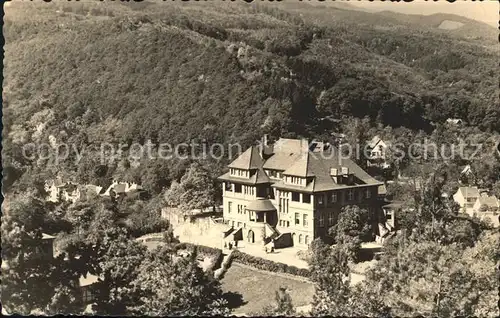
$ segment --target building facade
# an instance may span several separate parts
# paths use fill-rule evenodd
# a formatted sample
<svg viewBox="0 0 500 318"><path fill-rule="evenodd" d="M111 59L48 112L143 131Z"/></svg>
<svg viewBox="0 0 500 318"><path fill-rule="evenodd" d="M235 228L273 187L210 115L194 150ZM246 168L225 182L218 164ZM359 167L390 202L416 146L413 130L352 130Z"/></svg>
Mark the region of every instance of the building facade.
<svg viewBox="0 0 500 318"><path fill-rule="evenodd" d="M373 214L374 229L377 225L378 187L382 184L370 176L351 160L339 155L337 149L326 143L294 139L279 139L271 146L264 137L260 145L250 147L229 165L229 172L219 177L223 184L223 212L224 222L232 227L236 237L250 243L267 243L273 239L277 248L293 245L306 248L317 236L328 242L333 240L328 234L328 229L335 224L338 215L344 206L355 205L368 210Z"/></svg>

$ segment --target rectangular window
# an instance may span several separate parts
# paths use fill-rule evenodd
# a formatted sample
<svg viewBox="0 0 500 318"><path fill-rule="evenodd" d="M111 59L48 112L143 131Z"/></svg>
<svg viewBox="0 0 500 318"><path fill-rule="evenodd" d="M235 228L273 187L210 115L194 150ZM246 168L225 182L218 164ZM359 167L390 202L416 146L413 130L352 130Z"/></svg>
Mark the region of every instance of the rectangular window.
<svg viewBox="0 0 500 318"><path fill-rule="evenodd" d="M328 216L328 223L330 226L334 224L334 216L333 212L330 212Z"/></svg>
<svg viewBox="0 0 500 318"><path fill-rule="evenodd" d="M300 194L296 192L292 192L292 201L296 202L300 202Z"/></svg>
<svg viewBox="0 0 500 318"><path fill-rule="evenodd" d="M237 225L238 228L241 227L241 222L238 222Z"/></svg>
<svg viewBox="0 0 500 318"><path fill-rule="evenodd" d="M348 200L350 201L354 200L354 190L352 189L351 188L348 192Z"/></svg>
<svg viewBox="0 0 500 318"><path fill-rule="evenodd" d="M392 214L388 213L387 216L387 220L391 220L392 218Z"/></svg>
<svg viewBox="0 0 500 318"><path fill-rule="evenodd" d="M93 301L93 295L91 290L87 287L88 288L84 288L84 301L85 303L89 303Z"/></svg>
<svg viewBox="0 0 500 318"><path fill-rule="evenodd" d="M288 221L285 222L287 223L286 226L289 227L290 227L290 222Z"/></svg>
<svg viewBox="0 0 500 318"><path fill-rule="evenodd" d="M301 224L300 223L300 218L299 213L295 213L295 225Z"/></svg>
<svg viewBox="0 0 500 318"><path fill-rule="evenodd" d="M255 221L255 215L254 213L256 212L250 211L249 214L249 220L251 221Z"/></svg>
<svg viewBox="0 0 500 318"><path fill-rule="evenodd" d="M371 190L372 189L368 188L366 190L366 198L369 199L371 198Z"/></svg>
<svg viewBox="0 0 500 318"><path fill-rule="evenodd" d="M318 204L319 205L323 205L324 202L323 201L324 197L323 199L323 194L321 194L317 196Z"/></svg>
<svg viewBox="0 0 500 318"><path fill-rule="evenodd" d="M237 193L241 193L242 191L242 185L240 184L234 184L234 191Z"/></svg>
<svg viewBox="0 0 500 318"><path fill-rule="evenodd" d="M232 186L230 182L225 182L225 190L231 192L232 192Z"/></svg>
<svg viewBox="0 0 500 318"><path fill-rule="evenodd" d="M228 213L231 213L232 211L232 202L228 202Z"/></svg>
<svg viewBox="0 0 500 318"><path fill-rule="evenodd" d="M331 195L331 201L332 203L336 203L338 199L337 194L337 192L333 192Z"/></svg>
<svg viewBox="0 0 500 318"><path fill-rule="evenodd" d="M324 227L324 216L325 215L321 214L319 216L319 227Z"/></svg>
<svg viewBox="0 0 500 318"><path fill-rule="evenodd" d="M304 203L310 203L311 201L311 195L309 194L304 194L306 193L302 194L303 202Z"/></svg>
<svg viewBox="0 0 500 318"><path fill-rule="evenodd" d="M243 206L243 213L246 214L246 206Z"/></svg>
<svg viewBox="0 0 500 318"><path fill-rule="evenodd" d="M304 214L303 217L303 225L305 228L308 224L307 219L307 214Z"/></svg>

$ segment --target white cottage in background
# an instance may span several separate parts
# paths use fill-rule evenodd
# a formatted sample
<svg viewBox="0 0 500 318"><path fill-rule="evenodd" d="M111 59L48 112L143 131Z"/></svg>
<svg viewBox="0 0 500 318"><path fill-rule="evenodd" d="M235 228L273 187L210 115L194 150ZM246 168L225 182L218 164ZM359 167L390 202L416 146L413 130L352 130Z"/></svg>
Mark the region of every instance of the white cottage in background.
<svg viewBox="0 0 500 318"><path fill-rule="evenodd" d="M480 195L478 187L460 187L457 191L453 196L454 201L460 206L460 211L467 214L472 215L473 213L473 208L476 201Z"/></svg>
<svg viewBox="0 0 500 318"><path fill-rule="evenodd" d="M367 146L369 151L368 156L368 165L377 166L384 168L388 168L389 166L386 161L387 157L387 151L389 147L389 143L383 140L378 136L374 136Z"/></svg>
<svg viewBox="0 0 500 318"><path fill-rule="evenodd" d="M115 180L113 180L113 182L103 194L105 196L122 196L137 193L143 191L143 190L142 186L135 183L125 182L119 182Z"/></svg>
<svg viewBox="0 0 500 318"><path fill-rule="evenodd" d="M102 191L102 187L90 184L86 185L80 185L76 183L69 181L63 181L58 178L51 181L47 181L44 188L47 193L47 197L46 200L52 202L57 202L68 201L73 203L79 200L86 198L90 195L97 195Z"/></svg>

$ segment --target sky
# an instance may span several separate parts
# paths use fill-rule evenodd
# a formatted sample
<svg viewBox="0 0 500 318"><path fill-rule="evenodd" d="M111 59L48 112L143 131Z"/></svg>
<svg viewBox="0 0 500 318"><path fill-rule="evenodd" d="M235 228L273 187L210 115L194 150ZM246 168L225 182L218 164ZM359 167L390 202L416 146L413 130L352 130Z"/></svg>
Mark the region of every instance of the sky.
<svg viewBox="0 0 500 318"><path fill-rule="evenodd" d="M377 0L372 2L367 0L359 1L348 1L349 4L366 10L375 11L382 11L387 10L407 14L419 14L428 15L436 13L447 13L459 15L472 19L487 23L496 27L498 26L500 5L498 0L470 1L472 0L458 0L453 3L448 2L444 0L436 1L415 0L412 2L394 2Z"/></svg>
<svg viewBox="0 0 500 318"><path fill-rule="evenodd" d="M344 3L357 7L363 10L374 11L382 11L387 10L407 14L419 14L428 15L436 13L449 13L463 16L483 22L487 23L498 28L500 3L499 0L485 0L481 1L463 0L457 0L452 3L445 0L434 1L430 0L415 0L412 2L392 2L389 0L376 0L372 1L364 0L339 0L334 4L338 5ZM323 6L326 2L319 2ZM11 3L5 3L6 7Z"/></svg>

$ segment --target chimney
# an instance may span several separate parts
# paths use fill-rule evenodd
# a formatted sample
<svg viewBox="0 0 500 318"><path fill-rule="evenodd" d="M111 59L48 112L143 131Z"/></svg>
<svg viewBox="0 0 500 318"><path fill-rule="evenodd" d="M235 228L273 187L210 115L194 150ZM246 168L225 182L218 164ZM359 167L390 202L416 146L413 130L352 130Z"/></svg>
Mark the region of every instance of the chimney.
<svg viewBox="0 0 500 318"><path fill-rule="evenodd" d="M309 141L307 139L303 138L301 140L301 152L304 153L308 153L310 149L309 148Z"/></svg>
<svg viewBox="0 0 500 318"><path fill-rule="evenodd" d="M268 134L264 134L262 138L261 137L261 142L259 147L258 148L260 157L263 159L265 159L266 149L268 146Z"/></svg>

